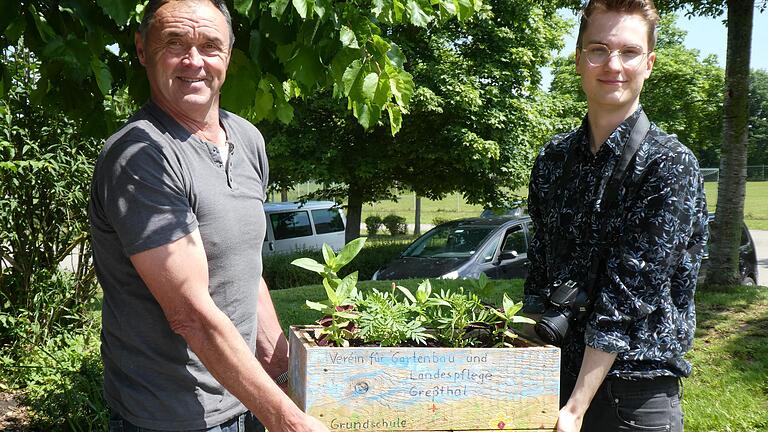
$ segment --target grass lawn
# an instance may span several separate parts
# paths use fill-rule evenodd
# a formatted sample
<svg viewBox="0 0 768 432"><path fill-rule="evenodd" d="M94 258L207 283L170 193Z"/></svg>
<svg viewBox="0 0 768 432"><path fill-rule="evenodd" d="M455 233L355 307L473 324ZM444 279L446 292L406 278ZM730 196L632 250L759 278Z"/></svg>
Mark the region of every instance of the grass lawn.
<svg viewBox="0 0 768 432"><path fill-rule="evenodd" d="M733 292L716 292L698 291L697 298L698 326L694 348L688 355L694 366L693 376L684 380L684 404L686 431L693 432L727 431L754 432L768 430L768 339L768 287L735 287ZM305 299L322 300L325 292L320 284L271 292L283 325L308 324L319 318L319 313L303 308ZM508 281L495 281L494 293L488 301L499 302L502 292L507 292L518 302L522 297L522 280ZM391 283L386 281L366 281L359 284L360 289L386 289ZM471 282L436 280L432 284L438 290L442 287L470 286ZM412 289L418 285L418 279L399 283Z"/></svg>
<svg viewBox="0 0 768 432"><path fill-rule="evenodd" d="M761 182L748 182L746 185L746 195L744 213L744 219L748 227L753 230L768 230L768 180ZM718 192L717 187L717 183L711 182L705 184L708 206L710 213L715 213Z"/></svg>

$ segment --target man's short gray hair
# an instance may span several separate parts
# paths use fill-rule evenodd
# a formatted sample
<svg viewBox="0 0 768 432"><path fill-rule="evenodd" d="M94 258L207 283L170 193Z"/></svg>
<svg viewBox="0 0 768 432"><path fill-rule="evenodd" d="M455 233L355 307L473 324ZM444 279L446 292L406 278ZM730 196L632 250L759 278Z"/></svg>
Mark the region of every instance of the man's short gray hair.
<svg viewBox="0 0 768 432"><path fill-rule="evenodd" d="M232 47L235 39L234 34L231 15L224 0L150 0L144 9L144 13L139 28L139 32L141 36L142 40L146 41L149 28L152 23L155 14L158 9L164 5L172 1L184 1L193 2L208 1L218 9L225 18L229 29L230 40L229 47Z"/></svg>

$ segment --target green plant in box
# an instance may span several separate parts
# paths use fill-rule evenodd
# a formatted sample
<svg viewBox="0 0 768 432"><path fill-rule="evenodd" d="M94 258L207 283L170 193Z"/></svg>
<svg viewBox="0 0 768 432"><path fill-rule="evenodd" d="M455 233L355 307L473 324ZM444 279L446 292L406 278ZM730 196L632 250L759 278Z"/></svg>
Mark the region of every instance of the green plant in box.
<svg viewBox="0 0 768 432"><path fill-rule="evenodd" d="M353 338L357 320L359 315L355 310L355 303L357 299L357 272L353 272L342 279L338 277L338 271L355 257L365 244L365 238L359 238L349 243L336 255L330 246L324 243L322 251L325 264L321 264L310 258L302 258L292 261L293 265L318 273L323 277L323 284L328 300L321 302L306 301L307 306L321 312L327 316L320 322L323 327L317 336L319 343L332 343L339 346L349 346L349 340Z"/></svg>
<svg viewBox="0 0 768 432"><path fill-rule="evenodd" d="M377 344L383 346L443 346L447 347L510 346L517 336L511 327L520 323L534 323L529 319L517 315L523 303L516 304L505 295L502 308L498 310L482 303L479 296L489 291L490 281L483 273L477 282L472 282L474 292L466 292L462 286L456 291L441 290L440 294L433 294L430 280L423 281L414 292L407 288L393 283L391 291L373 290L369 293L360 293L357 289L357 272L340 279L338 272L356 256L362 248L365 240L361 238L350 242L337 255L325 244L323 250L324 265L310 258L299 258L291 263L321 275L327 299L320 302L306 301L306 306L324 314L314 335L318 345L330 345L348 347L353 344Z"/></svg>

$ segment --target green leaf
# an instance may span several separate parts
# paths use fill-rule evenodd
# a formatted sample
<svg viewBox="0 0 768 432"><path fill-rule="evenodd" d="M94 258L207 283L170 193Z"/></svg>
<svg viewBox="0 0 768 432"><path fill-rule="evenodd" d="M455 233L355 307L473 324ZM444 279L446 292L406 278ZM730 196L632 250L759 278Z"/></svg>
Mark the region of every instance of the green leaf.
<svg viewBox="0 0 768 432"><path fill-rule="evenodd" d="M390 89L397 103L401 108L405 108L409 105L413 90L414 85L412 76L407 72L403 70L398 71L394 69L389 73L390 77Z"/></svg>
<svg viewBox="0 0 768 432"><path fill-rule="evenodd" d="M326 294L331 305L334 306L339 305L339 299L336 294L336 290L332 287L330 282L327 278L323 280L323 284Z"/></svg>
<svg viewBox="0 0 768 432"><path fill-rule="evenodd" d="M404 55L398 45L394 43L390 43L389 49L387 52L387 56L394 66L399 69L402 69L406 60Z"/></svg>
<svg viewBox="0 0 768 432"><path fill-rule="evenodd" d="M327 266L333 268L335 263L336 256L334 252L330 246L328 244L324 243L322 246L322 252L324 260Z"/></svg>
<svg viewBox="0 0 768 432"><path fill-rule="evenodd" d="M289 5L289 0L274 0L270 5L271 15L276 18L280 18L286 10L288 3Z"/></svg>
<svg viewBox="0 0 768 432"><path fill-rule="evenodd" d="M368 101L372 101L374 98L379 79L379 75L375 72L371 72L363 78L362 93L363 97Z"/></svg>
<svg viewBox="0 0 768 432"><path fill-rule="evenodd" d="M311 309L319 311L325 313L326 310L329 309L329 306L321 303L310 301L311 300L306 300L305 302L307 307Z"/></svg>
<svg viewBox="0 0 768 432"><path fill-rule="evenodd" d="M397 285L396 288L402 292L405 297L409 299L412 303L417 303L417 299L414 296L409 289L403 286Z"/></svg>
<svg viewBox="0 0 768 432"><path fill-rule="evenodd" d="M306 258L301 258L294 260L291 264L296 266L316 273L321 274L325 272L325 266L324 266L313 259L304 257Z"/></svg>
<svg viewBox="0 0 768 432"><path fill-rule="evenodd" d="M317 86L319 79L324 76L324 67L320 60L318 53L311 47L302 45L298 47L291 57L288 60L285 65L286 69L290 76L307 89L313 89Z"/></svg>
<svg viewBox="0 0 768 432"><path fill-rule="evenodd" d="M47 22L43 16L39 14L34 6L30 4L29 10L33 18L34 23L43 42L47 44L51 42L51 40L60 38Z"/></svg>
<svg viewBox="0 0 768 432"><path fill-rule="evenodd" d="M416 293L416 297L420 303L424 302L430 297L432 290L431 284L429 280L430 279L426 279L420 283L417 289Z"/></svg>
<svg viewBox="0 0 768 432"><path fill-rule="evenodd" d="M276 115L277 117L282 123L287 124L291 123L294 115L294 108L290 103L286 102L279 102L277 106L277 110Z"/></svg>
<svg viewBox="0 0 768 432"><path fill-rule="evenodd" d="M432 19L429 15L426 14L415 0L409 0L406 4L406 8L410 17L410 23L416 26L421 27L426 27Z"/></svg>
<svg viewBox="0 0 768 432"><path fill-rule="evenodd" d="M503 311L504 309L505 314L509 315L508 311L512 309L514 307L515 303L512 299L511 300L505 292L503 295L502 305Z"/></svg>
<svg viewBox="0 0 768 432"><path fill-rule="evenodd" d="M336 265L340 268L344 266L353 260L359 253L362 249L364 245L366 240L363 236L347 243L337 256Z"/></svg>
<svg viewBox="0 0 768 432"><path fill-rule="evenodd" d="M102 95L106 96L110 94L112 86L112 77L109 68L97 57L92 57L91 62L91 69L93 73L97 83Z"/></svg>
<svg viewBox="0 0 768 432"><path fill-rule="evenodd" d="M221 95L221 104L229 110L236 112L240 112L252 107L255 102L257 90L257 83L261 83L261 74L257 67L245 52L239 49L235 48L232 52L226 80L222 88Z"/></svg>
<svg viewBox="0 0 768 432"><path fill-rule="evenodd" d="M292 3L297 12L300 16L302 19L306 19L307 15L307 11L308 9L306 0L292 0Z"/></svg>
<svg viewBox="0 0 768 432"><path fill-rule="evenodd" d="M250 10L253 4L253 0L235 0L234 5L235 3L235 8L238 12L244 16L248 16Z"/></svg>
<svg viewBox="0 0 768 432"><path fill-rule="evenodd" d="M537 322L530 318L516 315L512 317L512 323L516 323L537 324L535 323Z"/></svg>
<svg viewBox="0 0 768 432"><path fill-rule="evenodd" d="M136 2L135 0L97 0L97 3L104 11L117 25L121 27L127 24L133 13L134 13Z"/></svg>
<svg viewBox="0 0 768 432"><path fill-rule="evenodd" d="M359 318L359 314L353 313L354 312L342 311L336 311L332 314L336 317L345 319L352 320ZM339 323L339 326L342 327L346 326L349 323Z"/></svg>
<svg viewBox="0 0 768 432"><path fill-rule="evenodd" d="M457 18L462 21L470 17L474 13L475 9L475 5L473 4L473 0L453 0L456 7L457 13Z"/></svg>
<svg viewBox="0 0 768 432"><path fill-rule="evenodd" d="M340 39L343 46L350 48L358 49L359 47L358 42L354 33L348 26L342 25L340 31Z"/></svg>
<svg viewBox="0 0 768 432"><path fill-rule="evenodd" d="M355 82L360 74L362 64L360 60L356 60L349 64L349 66L345 70L342 77L342 81L344 88L344 95L347 96L349 95L353 87Z"/></svg>
<svg viewBox="0 0 768 432"><path fill-rule="evenodd" d="M272 110L274 102L274 98L271 91L262 89L260 85L256 93L255 100L255 112L256 120L260 120L268 117Z"/></svg>
<svg viewBox="0 0 768 432"><path fill-rule="evenodd" d="M371 11L374 15L378 15L382 13L382 11L386 8L391 8L391 6L392 0L373 0L372 3L372 7Z"/></svg>
<svg viewBox="0 0 768 432"><path fill-rule="evenodd" d="M353 108L353 113L358 120L359 124L366 130L377 124L381 114L381 108L366 102L366 103L353 102L352 106Z"/></svg>
<svg viewBox="0 0 768 432"><path fill-rule="evenodd" d="M397 106L393 104L388 106L387 111L389 116L391 133L394 137L397 133L401 128L402 124L402 114L401 109Z"/></svg>
<svg viewBox="0 0 768 432"><path fill-rule="evenodd" d="M332 7L328 0L316 0L313 5L313 9L319 18L322 19L325 15L328 10L332 8ZM321 22L318 20L318 24Z"/></svg>
<svg viewBox="0 0 768 432"><path fill-rule="evenodd" d="M351 297L353 292L356 288L358 277L358 273L359 272L355 271L344 278L338 286L335 292L337 298L339 302L343 302Z"/></svg>

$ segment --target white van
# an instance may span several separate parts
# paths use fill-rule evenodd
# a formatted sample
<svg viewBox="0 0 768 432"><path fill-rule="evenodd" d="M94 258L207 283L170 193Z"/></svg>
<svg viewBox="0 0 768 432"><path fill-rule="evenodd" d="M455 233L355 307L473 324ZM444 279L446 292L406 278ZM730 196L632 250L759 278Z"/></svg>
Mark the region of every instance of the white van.
<svg viewBox="0 0 768 432"><path fill-rule="evenodd" d="M266 216L266 235L262 250L263 255L291 252L302 249L319 250L325 242L335 250L340 250L344 245L346 220L343 212L336 203L329 201L308 201L303 204L299 202L268 202L264 204L264 208Z"/></svg>

